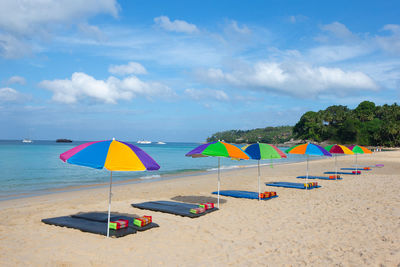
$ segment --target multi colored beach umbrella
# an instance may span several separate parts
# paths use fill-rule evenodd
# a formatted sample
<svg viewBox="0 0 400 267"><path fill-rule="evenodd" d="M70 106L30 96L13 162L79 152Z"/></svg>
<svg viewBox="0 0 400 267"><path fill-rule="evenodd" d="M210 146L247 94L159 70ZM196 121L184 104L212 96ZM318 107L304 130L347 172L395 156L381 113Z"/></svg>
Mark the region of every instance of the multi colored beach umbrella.
<svg viewBox="0 0 400 267"><path fill-rule="evenodd" d="M221 141L215 141L217 142L212 142L201 145L192 150L185 155L186 156L194 158L211 156L218 157L218 202L217 206L219 209L220 195L219 196L220 189L220 157L224 157L236 159L241 159L248 160L250 157L239 148L231 144Z"/></svg>
<svg viewBox="0 0 400 267"><path fill-rule="evenodd" d="M256 144L246 145L246 146L242 148L249 156L250 158L258 161L258 189L259 201L260 199L260 160L272 159L287 158L287 157L280 149L275 146L270 144L260 143L254 143Z"/></svg>
<svg viewBox="0 0 400 267"><path fill-rule="evenodd" d="M306 178L306 182L308 182L308 177L309 161L309 157L310 155L317 156L327 156L332 157L332 155L326 150L322 147L318 145L310 143L304 143L306 144L302 144L294 146L286 150L285 152L291 154L296 154L307 155L307 167Z"/></svg>
<svg viewBox="0 0 400 267"><path fill-rule="evenodd" d="M335 170L336 176L335 174L335 179L337 179L337 154L340 154L351 155L355 153L353 152L345 146L336 144L334 144L332 145L326 146L325 149L332 154L334 154L335 160Z"/></svg>
<svg viewBox="0 0 400 267"><path fill-rule="evenodd" d="M60 159L67 163L99 169L103 169L104 168L110 171L109 202L108 213L107 236L109 238L109 229L111 205L112 175L112 171L143 171L147 170L150 171L157 170L161 167L148 154L138 147L131 144L119 141L112 139L114 140L97 141L85 143L71 149L61 154Z"/></svg>
<svg viewBox="0 0 400 267"><path fill-rule="evenodd" d="M352 145L347 147L350 149L353 153L354 151L354 153L356 157L356 172L357 170L357 165L358 159L357 155L360 154L370 154L373 152L368 149L362 146L356 145Z"/></svg>

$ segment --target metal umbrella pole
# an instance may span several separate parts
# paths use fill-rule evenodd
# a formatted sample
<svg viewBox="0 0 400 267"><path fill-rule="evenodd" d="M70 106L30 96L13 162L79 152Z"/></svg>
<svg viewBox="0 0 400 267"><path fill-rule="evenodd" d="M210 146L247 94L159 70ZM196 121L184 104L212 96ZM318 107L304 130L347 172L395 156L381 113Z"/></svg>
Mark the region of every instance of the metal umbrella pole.
<svg viewBox="0 0 400 267"><path fill-rule="evenodd" d="M220 197L220 157L218 157L218 201L217 206L219 209Z"/></svg>
<svg viewBox="0 0 400 267"><path fill-rule="evenodd" d="M259 192L258 196L258 200L260 200L260 160L258 160L258 194Z"/></svg>
<svg viewBox="0 0 400 267"><path fill-rule="evenodd" d="M309 155L307 155L307 164L306 177L306 181L307 187L306 185L306 190L308 190L308 178L309 174L308 176L309 172Z"/></svg>
<svg viewBox="0 0 400 267"><path fill-rule="evenodd" d="M356 174L357 176L358 168L358 156L357 158L358 153L354 153L356 154Z"/></svg>
<svg viewBox="0 0 400 267"><path fill-rule="evenodd" d="M335 153L335 180L337 180L337 156Z"/></svg>
<svg viewBox="0 0 400 267"><path fill-rule="evenodd" d="M107 232L107 239L109 236L109 232L110 216L111 206L111 202L112 192L111 194L112 188L112 170L110 173L110 179L109 196L109 200L108 215Z"/></svg>

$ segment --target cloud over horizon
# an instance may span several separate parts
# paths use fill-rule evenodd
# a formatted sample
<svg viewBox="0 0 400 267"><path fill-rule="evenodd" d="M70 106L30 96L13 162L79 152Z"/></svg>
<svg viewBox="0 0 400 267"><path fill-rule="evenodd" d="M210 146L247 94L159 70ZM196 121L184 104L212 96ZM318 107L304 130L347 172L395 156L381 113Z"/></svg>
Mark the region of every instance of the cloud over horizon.
<svg viewBox="0 0 400 267"><path fill-rule="evenodd" d="M16 84L25 85L26 83L26 79L24 77L18 76L13 76L11 77L10 77L6 83L10 85L11 84Z"/></svg>
<svg viewBox="0 0 400 267"><path fill-rule="evenodd" d="M111 65L108 70L109 70L110 73L118 75L136 74L138 75L143 74L147 74L145 67L143 67L140 63L134 62L129 62L128 64L124 65Z"/></svg>
<svg viewBox="0 0 400 267"><path fill-rule="evenodd" d="M90 99L99 102L109 104L116 104L120 100L130 100L137 97L156 98L169 98L175 95L172 89L165 85L157 82L144 82L135 76L131 76L121 79L111 76L106 80L98 80L91 76L81 72L76 72L72 74L71 79L57 80L45 80L39 83L39 86L52 92L54 101L67 104L73 104L85 99Z"/></svg>
<svg viewBox="0 0 400 267"><path fill-rule="evenodd" d="M357 9L354 3L331 3L328 8L308 3L292 3L290 9L281 8L285 3L260 1L257 5L248 5L238 2L222 3L200 2L158 1L152 4L146 2L109 0L89 0L84 2L77 0L17 0L13 1L0 1L0 73L0 122L6 123L15 120L15 125L35 124L39 128L40 123L53 116L58 127L64 127L65 113L76 109L76 118L69 118L71 124L87 120L96 125L106 117L115 124L140 122L144 133L156 132L161 134L164 125L181 132L188 128L199 127L186 139L201 141L204 134L201 129L242 128L282 122L292 124L305 111L322 109L330 105L356 105L359 100L370 100L380 104L400 101L400 21L394 10L376 2L365 6L365 11ZM223 123L215 123L213 128L208 128L208 122L217 114ZM245 120L255 114L267 114L262 120ZM88 127L79 131L84 136L92 136L93 130ZM12 136L19 131L16 127L8 133L1 136ZM294 108L290 115L285 114L287 107ZM400 9L400 3L392 2ZM172 130L171 140L176 136ZM41 112L32 111L41 107ZM30 111L24 107L32 107Z"/></svg>
<svg viewBox="0 0 400 267"><path fill-rule="evenodd" d="M32 49L32 43L35 40L50 40L54 32L67 29L71 25L78 25L83 23L80 28L87 31L96 31L95 27L90 28L86 21L91 17L101 14L108 14L114 17L118 17L119 6L116 0L88 0L84 2L77 0L48 0L44 1L24 0L25 1L17 0L13 1L0 1L0 57L9 58L20 58L30 53ZM83 29L82 25L87 25Z"/></svg>
<svg viewBox="0 0 400 267"><path fill-rule="evenodd" d="M195 33L199 31L196 25L187 22L182 20L176 20L172 21L166 16L160 16L155 18L154 17L154 22L160 27L168 31L178 32L187 33Z"/></svg>
<svg viewBox="0 0 400 267"><path fill-rule="evenodd" d="M263 61L240 69L238 68L230 72L226 72L221 69L213 68L197 72L197 76L204 82L210 81L215 84L223 84L243 89L260 90L266 92L272 92L305 98L313 97L317 97L324 94L333 94L339 96L346 96L354 94L357 91L375 91L379 89L379 85L375 82L367 75L358 71L345 71L339 68L317 67L312 66L303 62L275 62Z"/></svg>
<svg viewBox="0 0 400 267"><path fill-rule="evenodd" d="M10 103L19 102L24 100L27 99L27 96L21 93L14 89L9 87L4 87L6 88L0 88L0 103Z"/></svg>
<svg viewBox="0 0 400 267"><path fill-rule="evenodd" d="M199 100L214 101L214 100L219 101L226 101L230 100L230 98L225 92L221 90L205 89L185 89L184 94L191 98L195 100Z"/></svg>

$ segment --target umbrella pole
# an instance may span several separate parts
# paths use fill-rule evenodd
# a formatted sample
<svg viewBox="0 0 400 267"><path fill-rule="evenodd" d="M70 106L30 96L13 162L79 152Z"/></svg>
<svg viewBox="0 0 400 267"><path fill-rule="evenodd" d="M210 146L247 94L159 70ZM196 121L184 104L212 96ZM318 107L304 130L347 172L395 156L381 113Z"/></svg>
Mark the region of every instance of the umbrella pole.
<svg viewBox="0 0 400 267"><path fill-rule="evenodd" d="M307 163L306 178L306 183L308 184L309 169L309 155L307 155ZM307 191L308 187L308 185L306 188Z"/></svg>
<svg viewBox="0 0 400 267"><path fill-rule="evenodd" d="M217 206L219 209L220 197L220 157L218 157L218 201Z"/></svg>
<svg viewBox="0 0 400 267"><path fill-rule="evenodd" d="M358 155L356 152L356 174L357 176L358 166L358 159L357 155Z"/></svg>
<svg viewBox="0 0 400 267"><path fill-rule="evenodd" d="M110 179L109 196L109 200L108 215L107 232L107 239L109 236L109 232L110 216L111 206L111 202L112 192L111 194L112 186L112 170L110 173Z"/></svg>
<svg viewBox="0 0 400 267"><path fill-rule="evenodd" d="M337 155L335 155L335 180L337 180Z"/></svg>
<svg viewBox="0 0 400 267"><path fill-rule="evenodd" d="M258 196L258 200L260 200L260 160L258 160L258 194L259 192Z"/></svg>

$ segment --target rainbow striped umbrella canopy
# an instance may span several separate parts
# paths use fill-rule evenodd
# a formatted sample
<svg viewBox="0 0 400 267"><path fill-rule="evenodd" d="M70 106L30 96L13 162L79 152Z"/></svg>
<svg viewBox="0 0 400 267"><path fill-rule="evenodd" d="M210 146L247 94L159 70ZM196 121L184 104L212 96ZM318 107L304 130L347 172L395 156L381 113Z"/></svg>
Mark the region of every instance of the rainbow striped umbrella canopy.
<svg viewBox="0 0 400 267"><path fill-rule="evenodd" d="M148 154L138 147L131 144L115 140L107 140L103 141L97 141L85 143L80 145L65 152L60 155L60 159L67 163L89 167L97 169L102 169L104 168L111 171L135 171L158 170L160 167Z"/></svg>
<svg viewBox="0 0 400 267"><path fill-rule="evenodd" d="M358 160L357 155L360 154L373 154L371 153L373 152L368 149L362 146L354 145L348 146L349 149L353 152L354 152L354 153L356 157L356 170L357 172L358 164Z"/></svg>
<svg viewBox="0 0 400 267"><path fill-rule="evenodd" d="M355 153L349 149L345 146L336 144L334 144L332 145L326 146L325 149L329 152L333 154L344 154L351 155Z"/></svg>
<svg viewBox="0 0 400 267"><path fill-rule="evenodd" d="M368 149L362 146L354 145L350 145L352 146L348 146L349 149L356 154L369 154L373 152Z"/></svg>
<svg viewBox="0 0 400 267"><path fill-rule="evenodd" d="M307 144L302 144L294 146L286 150L286 153L295 154L311 155L320 156L328 156L332 157L332 155L322 147L318 145L310 143L305 143Z"/></svg>
<svg viewBox="0 0 400 267"><path fill-rule="evenodd" d="M112 171L135 171L158 170L160 167L148 154L141 149L131 144L119 141L112 139L114 140L97 141L85 143L80 145L65 152L60 155L60 159L67 163L99 169L103 169L104 168L111 171L110 175L109 198L107 233L107 237L109 237L109 229L111 205L112 175Z"/></svg>
<svg viewBox="0 0 400 267"><path fill-rule="evenodd" d="M254 144L248 145L242 148L250 157L252 159L257 160L270 159L283 158L287 158L287 156L279 149L275 146L270 144L260 143L256 143Z"/></svg>
<svg viewBox="0 0 400 267"><path fill-rule="evenodd" d="M348 154L346 155L354 154L352 151L345 146L336 144L334 144L332 145L326 146L325 149L331 153L334 154ZM337 179L337 159L336 155L335 156L335 170L336 176L335 174L335 179Z"/></svg>
<svg viewBox="0 0 400 267"><path fill-rule="evenodd" d="M260 143L254 143L256 144L251 144L246 146L242 148L250 157L251 159L258 160L258 185L259 201L260 199L260 190L261 192L260 185L260 160L269 159L286 158L288 157L279 149L275 146L270 144Z"/></svg>
<svg viewBox="0 0 400 267"><path fill-rule="evenodd" d="M294 146L286 150L286 153L293 154L298 154L307 155L307 159L306 178L306 182L308 182L309 159L309 155L320 156L327 156L332 157L332 155L322 147L318 145L310 143L304 143L306 144L302 144Z"/></svg>
<svg viewBox="0 0 400 267"><path fill-rule="evenodd" d="M231 144L225 142L219 141L215 141L217 142L212 142L205 144L203 144L197 147L186 154L186 156L195 158L200 157L212 156L221 157L228 157L238 159L243 159L248 160L249 158L250 157L239 148Z"/></svg>
<svg viewBox="0 0 400 267"><path fill-rule="evenodd" d="M212 142L201 145L192 150L185 155L186 156L194 158L212 156L218 157L218 199L217 206L219 209L220 196L219 191L220 193L220 157L227 157L235 159L241 159L248 160L249 156L239 148L231 144L225 142L219 141L215 141L217 142Z"/></svg>

